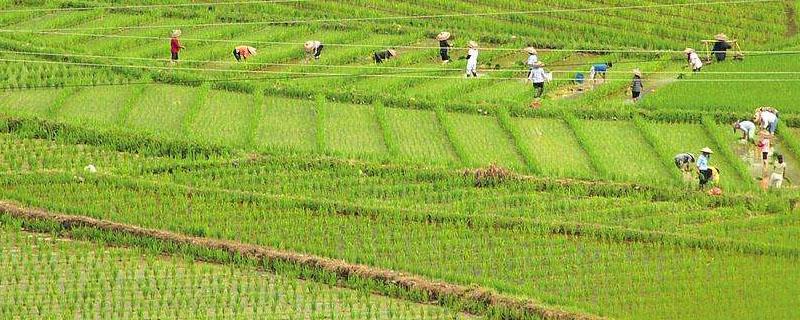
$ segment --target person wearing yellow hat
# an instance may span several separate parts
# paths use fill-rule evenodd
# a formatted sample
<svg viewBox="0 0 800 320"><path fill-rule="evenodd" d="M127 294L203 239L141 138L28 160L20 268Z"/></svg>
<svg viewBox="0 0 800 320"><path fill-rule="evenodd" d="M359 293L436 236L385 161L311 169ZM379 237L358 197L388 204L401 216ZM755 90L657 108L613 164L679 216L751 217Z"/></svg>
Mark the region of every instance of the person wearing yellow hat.
<svg viewBox="0 0 800 320"><path fill-rule="evenodd" d="M443 64L449 63L450 61L449 51L452 46L449 41L451 34L448 32L442 32L437 35L436 40L439 40L440 56Z"/></svg>
<svg viewBox="0 0 800 320"><path fill-rule="evenodd" d="M384 61L397 56L397 52L396 51L392 49L388 49L388 50L381 51L379 52L375 52L373 55L373 59L376 63L380 64Z"/></svg>
<svg viewBox="0 0 800 320"><path fill-rule="evenodd" d="M304 43L304 48L306 53L311 54L315 60L319 60L320 57L324 46L323 45L320 41L315 40L311 40Z"/></svg>
<svg viewBox="0 0 800 320"><path fill-rule="evenodd" d="M690 67L692 68L693 72L700 72L703 66L703 63L699 56L694 49L690 48L685 48L684 52L687 56L687 60L688 62Z"/></svg>
<svg viewBox="0 0 800 320"><path fill-rule="evenodd" d="M702 189L706 187L707 183L711 180L713 173L709 165L710 157L713 152L710 148L706 147L700 150L701 154L698 158L696 163L699 175L699 187Z"/></svg>
<svg viewBox="0 0 800 320"><path fill-rule="evenodd" d="M468 78L472 76L473 77L478 77L477 70L477 66L478 62L477 61L479 52L478 49L478 44L474 41L469 41L468 45L469 49L466 58L467 58L466 75Z"/></svg>
<svg viewBox="0 0 800 320"><path fill-rule="evenodd" d="M728 37L724 33L720 33L715 36L715 42L713 46L712 51L717 61L718 62L722 62L726 60L727 50L732 48L731 44L728 41Z"/></svg>
<svg viewBox="0 0 800 320"><path fill-rule="evenodd" d="M249 57L257 54L257 49L253 47L241 45L241 46L234 47L233 54L237 61L241 61L242 59L247 60Z"/></svg>
<svg viewBox="0 0 800 320"><path fill-rule="evenodd" d="M170 63L173 64L177 63L179 56L180 51L185 48L181 43L179 39L182 33L180 29L176 29L171 32L171 58Z"/></svg>

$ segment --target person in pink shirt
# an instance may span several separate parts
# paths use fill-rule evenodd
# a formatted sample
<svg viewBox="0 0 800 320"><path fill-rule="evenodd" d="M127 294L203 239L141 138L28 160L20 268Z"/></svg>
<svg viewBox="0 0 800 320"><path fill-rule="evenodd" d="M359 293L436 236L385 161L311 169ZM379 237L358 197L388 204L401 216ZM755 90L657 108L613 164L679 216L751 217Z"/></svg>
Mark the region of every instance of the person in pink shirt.
<svg viewBox="0 0 800 320"><path fill-rule="evenodd" d="M181 43L179 39L179 38L181 34L181 30L177 29L179 30L173 30L171 34L171 64L174 64L178 62L180 50L185 48Z"/></svg>
<svg viewBox="0 0 800 320"><path fill-rule="evenodd" d="M766 176L768 165L768 158L771 151L771 135L766 132L762 131L758 144L758 146L761 152L762 158L762 162L764 170L764 175Z"/></svg>

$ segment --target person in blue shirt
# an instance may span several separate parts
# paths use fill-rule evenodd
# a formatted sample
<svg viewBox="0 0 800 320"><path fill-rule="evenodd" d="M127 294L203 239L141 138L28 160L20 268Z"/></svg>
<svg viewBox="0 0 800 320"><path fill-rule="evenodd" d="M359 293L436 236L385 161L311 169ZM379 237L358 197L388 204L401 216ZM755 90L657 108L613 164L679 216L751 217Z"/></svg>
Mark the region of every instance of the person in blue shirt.
<svg viewBox="0 0 800 320"><path fill-rule="evenodd" d="M708 182L712 179L713 173L709 165L710 156L714 153L710 148L706 147L701 150L701 154L698 158L696 162L699 174L699 186L701 190L706 186Z"/></svg>
<svg viewBox="0 0 800 320"><path fill-rule="evenodd" d="M601 78L604 80L601 83L605 82L606 76L608 69L612 68L613 64L612 62L608 62L603 64L593 64L590 70L590 75L589 77L591 81L593 86L597 83L597 78Z"/></svg>

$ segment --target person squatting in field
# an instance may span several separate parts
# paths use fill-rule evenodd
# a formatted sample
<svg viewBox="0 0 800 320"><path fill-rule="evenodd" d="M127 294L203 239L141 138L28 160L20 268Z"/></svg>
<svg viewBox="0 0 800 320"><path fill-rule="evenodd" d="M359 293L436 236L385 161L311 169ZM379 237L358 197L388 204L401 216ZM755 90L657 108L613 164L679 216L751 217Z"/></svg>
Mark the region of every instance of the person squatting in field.
<svg viewBox="0 0 800 320"><path fill-rule="evenodd" d="M537 61L533 66L530 72L528 80L530 80L533 84L536 99L540 99L543 95L544 91L544 87L547 75L544 69L544 65L540 62Z"/></svg>
<svg viewBox="0 0 800 320"><path fill-rule="evenodd" d="M674 156L674 162L676 166L681 172L684 178L690 177L693 170L692 165L695 163L696 159L694 155L690 153L682 153Z"/></svg>
<svg viewBox="0 0 800 320"><path fill-rule="evenodd" d="M324 48L323 44L319 41L315 40L311 40L304 43L304 48L306 53L311 55L314 59L315 60L319 60L320 57L323 49Z"/></svg>
<svg viewBox="0 0 800 320"><path fill-rule="evenodd" d="M253 56L257 54L257 49L253 47L247 46L241 45L243 46L238 46L233 49L233 55L237 61L246 60L251 56Z"/></svg>
<svg viewBox="0 0 800 320"><path fill-rule="evenodd" d="M710 180L712 179L713 172L709 165L710 158L713 152L710 148L706 147L701 150L701 154L696 163L697 168L699 175L699 186L701 190L705 188Z"/></svg>
<svg viewBox="0 0 800 320"><path fill-rule="evenodd" d="M478 48L478 44L474 41L469 41L468 46L469 49L466 57L467 61L466 70L466 77L478 77L477 71L477 67L478 63L477 61L479 53Z"/></svg>
<svg viewBox="0 0 800 320"><path fill-rule="evenodd" d="M449 41L451 34L448 32L440 32L435 39L439 41L439 46L440 50L439 51L441 60L444 65L450 62L450 58L449 53L450 49L452 46Z"/></svg>
<svg viewBox="0 0 800 320"><path fill-rule="evenodd" d="M171 46L171 56L170 63L173 64L177 63L179 59L179 54L181 50L186 48L181 44L179 38L182 34L181 30L173 30L171 33L170 48Z"/></svg>
<svg viewBox="0 0 800 320"><path fill-rule="evenodd" d="M699 56L695 50L691 48L687 48L683 51L687 56L687 60L689 65L693 72L700 72L703 66L703 63Z"/></svg>
<svg viewBox="0 0 800 320"><path fill-rule="evenodd" d="M390 49L384 51L376 52L373 54L373 58L374 62L378 64L383 63L384 60L387 60L397 55L397 51Z"/></svg>

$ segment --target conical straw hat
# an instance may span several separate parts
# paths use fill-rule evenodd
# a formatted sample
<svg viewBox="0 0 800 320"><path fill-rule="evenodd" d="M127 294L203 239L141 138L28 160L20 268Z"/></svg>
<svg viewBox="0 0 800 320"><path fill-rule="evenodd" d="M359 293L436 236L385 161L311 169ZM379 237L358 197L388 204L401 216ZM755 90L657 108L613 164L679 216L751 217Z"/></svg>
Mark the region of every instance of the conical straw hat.
<svg viewBox="0 0 800 320"><path fill-rule="evenodd" d="M633 69L633 74L637 76L642 76L642 74L641 70L637 68L638 69Z"/></svg>
<svg viewBox="0 0 800 320"><path fill-rule="evenodd" d="M176 29L171 32L171 37L177 37L181 36L182 33L180 29Z"/></svg>
<svg viewBox="0 0 800 320"><path fill-rule="evenodd" d="M397 56L397 52L394 50L393 49L389 49L388 51L391 56Z"/></svg>
<svg viewBox="0 0 800 320"><path fill-rule="evenodd" d="M523 51L530 54L538 54L537 50L535 48L531 47L526 47L528 48L524 48Z"/></svg>
<svg viewBox="0 0 800 320"><path fill-rule="evenodd" d="M716 40L725 41L729 40L728 39L728 37L723 33L719 33L721 34L717 34L715 37Z"/></svg>
<svg viewBox="0 0 800 320"><path fill-rule="evenodd" d="M249 47L249 45L247 48L251 55L256 55L257 53L257 49L253 47Z"/></svg>
<svg viewBox="0 0 800 320"><path fill-rule="evenodd" d="M695 52L695 50L691 48L686 48L684 51L684 53L688 53L686 54L690 53Z"/></svg>
<svg viewBox="0 0 800 320"><path fill-rule="evenodd" d="M476 48L478 47L478 43L474 41L469 41L468 43L468 47L471 48Z"/></svg>
<svg viewBox="0 0 800 320"><path fill-rule="evenodd" d="M704 147L706 148L701 149L702 154L703 153L711 154L715 153L708 147Z"/></svg>
<svg viewBox="0 0 800 320"><path fill-rule="evenodd" d="M437 40L442 41L448 40L451 36L452 35L448 32L442 32L438 34L436 38Z"/></svg>
<svg viewBox="0 0 800 320"><path fill-rule="evenodd" d="M313 41L308 41L304 43L304 48L306 51L310 51L314 49L315 43L315 41L311 40Z"/></svg>

